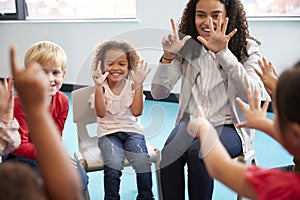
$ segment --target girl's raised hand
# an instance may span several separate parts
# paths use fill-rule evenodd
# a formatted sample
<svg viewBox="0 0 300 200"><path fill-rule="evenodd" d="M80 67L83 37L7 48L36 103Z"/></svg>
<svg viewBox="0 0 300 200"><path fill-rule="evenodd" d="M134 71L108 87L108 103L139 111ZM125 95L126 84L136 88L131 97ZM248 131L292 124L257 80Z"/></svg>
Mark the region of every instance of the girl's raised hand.
<svg viewBox="0 0 300 200"><path fill-rule="evenodd" d="M132 71L132 80L134 81L135 87L136 88L143 85L143 83L150 71L151 70L147 68L147 63L142 60L140 65L137 67L135 71Z"/></svg>
<svg viewBox="0 0 300 200"><path fill-rule="evenodd" d="M169 59L173 59L181 48L183 47L187 40L191 38L191 36L185 36L181 41L179 38L176 25L173 19L172 18L170 19L172 28L172 33L166 36L162 39L162 45L164 52L165 58Z"/></svg>
<svg viewBox="0 0 300 200"><path fill-rule="evenodd" d="M97 69L96 70L92 72L92 77L95 84L96 85L102 85L106 79L109 73L110 72L107 72L103 74L102 73L100 66L101 66L101 62L100 60L97 66Z"/></svg>
<svg viewBox="0 0 300 200"><path fill-rule="evenodd" d="M207 48L213 52L216 53L225 49L228 45L228 43L231 38L237 31L237 29L232 30L227 36L226 33L228 22L229 19L226 17L223 24L222 19L222 14L219 14L218 16L217 23L217 27L215 28L212 21L212 19L210 16L209 21L210 36L209 40L207 40L201 36L198 36L197 39Z"/></svg>

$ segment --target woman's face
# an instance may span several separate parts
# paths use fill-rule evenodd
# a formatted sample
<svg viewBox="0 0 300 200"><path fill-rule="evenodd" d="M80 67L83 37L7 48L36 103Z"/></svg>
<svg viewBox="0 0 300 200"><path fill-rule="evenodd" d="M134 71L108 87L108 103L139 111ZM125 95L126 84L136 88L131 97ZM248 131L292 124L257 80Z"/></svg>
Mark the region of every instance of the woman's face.
<svg viewBox="0 0 300 200"><path fill-rule="evenodd" d="M204 39L209 40L210 36L209 21L209 17L213 18L212 19L213 24L213 28L216 29L218 16L220 14L222 14L222 24L227 15L226 9L224 4L223 4L218 0L199 0L196 5L195 16L195 23L196 29L199 35L203 37Z"/></svg>

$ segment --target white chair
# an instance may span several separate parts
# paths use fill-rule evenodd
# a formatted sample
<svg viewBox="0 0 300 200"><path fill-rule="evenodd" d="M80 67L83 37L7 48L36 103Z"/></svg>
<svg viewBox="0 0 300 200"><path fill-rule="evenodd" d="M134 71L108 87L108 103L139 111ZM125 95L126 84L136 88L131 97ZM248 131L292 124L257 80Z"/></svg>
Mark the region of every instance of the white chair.
<svg viewBox="0 0 300 200"><path fill-rule="evenodd" d="M84 169L88 172L103 170L104 166L102 155L100 150L97 145L97 138L95 133L89 135L89 130L88 126L92 124L96 125L97 120L96 115L94 110L90 108L89 98L94 89L94 86L89 86L75 90L70 94L72 95L73 121L77 127L79 151L74 153L75 159L82 165ZM161 199L160 176L159 172L160 152L154 145L149 142L146 142L149 155L150 155L150 159L155 165L156 174L157 180L158 198ZM125 162L125 166L131 166L126 158ZM89 194L87 191L86 199L89 199Z"/></svg>
<svg viewBox="0 0 300 200"><path fill-rule="evenodd" d="M256 153L254 149L254 140L255 130L253 129L243 128L237 130L240 137L242 141L242 144L243 150L242 154L234 158L232 159L246 164L247 165L255 165L257 164ZM246 118L241 119L237 117L238 115L237 116L238 109L241 113L242 111L235 101L233 103L232 101L233 107L233 111L237 121L239 123L246 120L244 119ZM237 200L241 200L245 198L241 197L238 193L237 198Z"/></svg>

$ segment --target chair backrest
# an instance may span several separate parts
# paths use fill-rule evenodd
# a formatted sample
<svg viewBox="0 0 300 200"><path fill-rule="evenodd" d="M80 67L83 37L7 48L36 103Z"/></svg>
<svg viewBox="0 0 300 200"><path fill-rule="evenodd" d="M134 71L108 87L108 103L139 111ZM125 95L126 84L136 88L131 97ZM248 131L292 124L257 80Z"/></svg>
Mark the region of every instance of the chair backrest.
<svg viewBox="0 0 300 200"><path fill-rule="evenodd" d="M91 95L94 91L94 86L89 86L75 90L71 93L72 97L73 120L77 127L78 133L79 149L81 150L85 148L87 148L91 146L95 146L97 142L97 140L96 136L90 136L87 129L87 125L90 124L97 122L97 118L94 109L91 109L91 106L89 100Z"/></svg>

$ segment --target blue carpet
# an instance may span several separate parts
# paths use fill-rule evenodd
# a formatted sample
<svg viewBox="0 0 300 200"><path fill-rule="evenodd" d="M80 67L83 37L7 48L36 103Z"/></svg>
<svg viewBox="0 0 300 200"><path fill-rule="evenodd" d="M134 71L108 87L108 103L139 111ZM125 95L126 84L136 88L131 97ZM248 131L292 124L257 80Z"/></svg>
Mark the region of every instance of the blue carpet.
<svg viewBox="0 0 300 200"><path fill-rule="evenodd" d="M174 126L177 114L178 104L174 103L162 102L146 100L145 102L143 114L141 118L143 124L145 128L145 132L146 140L150 141L161 150L170 132ZM255 148L257 156L258 165L266 168L282 166L292 164L292 158L287 151L284 150L278 143L268 136L258 131L257 130L255 138ZM63 141L70 155L73 156L73 154L78 148L76 127L72 120L72 103L70 93L66 93L70 100L70 109L64 131ZM135 175L131 170L125 168L121 181L120 195L122 200L134 200L137 193ZM88 173L89 177L89 187L88 185L91 200L100 200L104 199L103 184L103 171L99 172L92 172ZM213 196L213 200L230 200L236 199L236 193L235 193L217 181L215 181L215 187ZM157 185L156 176L153 170L152 177L153 175L153 192L157 200ZM268 118L273 118L273 113L268 113ZM186 200L187 196L187 190L186 193Z"/></svg>

